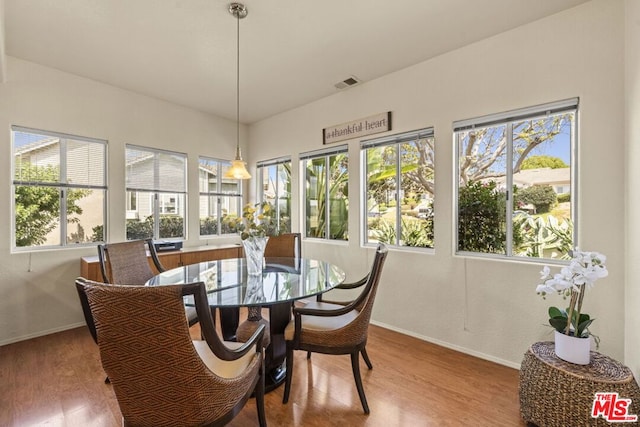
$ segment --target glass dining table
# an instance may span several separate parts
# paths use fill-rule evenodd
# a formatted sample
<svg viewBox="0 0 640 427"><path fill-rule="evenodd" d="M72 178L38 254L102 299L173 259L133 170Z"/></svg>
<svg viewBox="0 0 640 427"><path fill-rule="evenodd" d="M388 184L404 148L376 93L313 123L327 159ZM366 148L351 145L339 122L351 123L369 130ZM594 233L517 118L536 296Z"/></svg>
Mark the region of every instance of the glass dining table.
<svg viewBox="0 0 640 427"><path fill-rule="evenodd" d="M153 277L145 284L151 286L203 282L206 288L210 307L219 310L221 331L224 339L242 341L250 337L259 323L267 324L267 333L262 345L265 345L266 391L274 389L284 381L285 373L284 363L286 354L284 330L291 318L291 307L294 301L323 293L342 283L345 278L345 272L338 266L321 260L304 258L265 258L262 274L248 276L245 258L236 258L213 261L201 262L168 270ZM239 309L246 306L248 313L247 320L239 324ZM268 321L262 317L262 308L267 308L269 312ZM193 301L185 298L185 306L193 305Z"/></svg>

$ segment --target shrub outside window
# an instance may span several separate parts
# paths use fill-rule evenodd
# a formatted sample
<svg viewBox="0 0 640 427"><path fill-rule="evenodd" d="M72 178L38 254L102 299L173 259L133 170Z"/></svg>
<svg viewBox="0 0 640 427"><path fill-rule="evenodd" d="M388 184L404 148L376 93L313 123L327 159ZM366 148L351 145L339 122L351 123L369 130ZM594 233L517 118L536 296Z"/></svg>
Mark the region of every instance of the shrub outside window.
<svg viewBox="0 0 640 427"><path fill-rule="evenodd" d="M364 244L381 242L396 246L433 248L434 152L433 128L426 129L361 142L361 146L364 163L364 196L366 208L364 222Z"/></svg>
<svg viewBox="0 0 640 427"><path fill-rule="evenodd" d="M242 199L240 180L225 178L224 175L231 165L230 161L214 159L205 157L199 157L199 176L198 180L199 190L199 205L200 237L215 236L236 233L235 224L235 219L240 215Z"/></svg>
<svg viewBox="0 0 640 427"><path fill-rule="evenodd" d="M126 198L127 202L126 223L126 239L130 240L150 238L157 239L181 239L186 237L185 223L186 213L186 154L130 145L126 145L125 163L126 171Z"/></svg>
<svg viewBox="0 0 640 427"><path fill-rule="evenodd" d="M276 226L280 233L287 233L291 232L291 159L287 157L257 163L257 181L258 185L257 194L259 203L268 202L271 206L275 213Z"/></svg>
<svg viewBox="0 0 640 427"><path fill-rule="evenodd" d="M12 142L13 243L13 249L60 247L103 241L106 206L106 141L102 140L12 126L11 130Z"/></svg>
<svg viewBox="0 0 640 427"><path fill-rule="evenodd" d="M457 194L457 252L516 257L556 259L568 259L570 250L576 245L574 228L576 212L575 171L575 158L578 98L454 123L454 130L458 153L457 170L458 181Z"/></svg>
<svg viewBox="0 0 640 427"><path fill-rule="evenodd" d="M348 159L347 145L327 150L302 154L300 158L302 162L302 169L305 173L304 199L305 225L305 237L348 241Z"/></svg>

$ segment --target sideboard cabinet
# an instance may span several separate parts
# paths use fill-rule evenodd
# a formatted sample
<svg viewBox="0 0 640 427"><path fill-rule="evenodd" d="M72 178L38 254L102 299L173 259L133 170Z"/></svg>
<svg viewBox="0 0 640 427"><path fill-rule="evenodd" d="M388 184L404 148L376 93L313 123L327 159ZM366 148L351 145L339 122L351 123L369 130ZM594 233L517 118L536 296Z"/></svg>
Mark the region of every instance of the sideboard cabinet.
<svg viewBox="0 0 640 427"><path fill-rule="evenodd" d="M241 257L243 252L241 245L223 245L217 246L210 245L206 246L184 248L177 251L158 252L158 256L164 268L169 269L205 261L210 261L222 259L237 258ZM100 268L98 256L81 257L81 276L87 279L95 281L102 282L103 278ZM153 271L156 271L150 255L148 261Z"/></svg>

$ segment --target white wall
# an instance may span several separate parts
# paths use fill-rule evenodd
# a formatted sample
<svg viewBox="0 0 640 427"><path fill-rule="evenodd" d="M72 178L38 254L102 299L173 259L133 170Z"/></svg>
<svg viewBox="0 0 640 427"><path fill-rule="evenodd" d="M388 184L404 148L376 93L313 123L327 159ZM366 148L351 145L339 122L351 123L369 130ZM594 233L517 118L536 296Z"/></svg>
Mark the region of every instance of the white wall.
<svg viewBox="0 0 640 427"><path fill-rule="evenodd" d="M11 170L10 125L16 125L108 140L109 241L123 241L125 237L125 205L124 148L127 143L183 152L188 154L189 195L188 210L191 214L188 221L189 239L184 246L204 245L208 242L198 240L198 155L222 158L233 158L235 151L235 122L222 119L20 60L7 56L7 81L0 85L0 149L4 154L0 158L0 199L5 200L0 211L0 257L0 345L64 329L84 322L74 286L74 280L80 273L80 256L96 255L96 247L10 254L11 212L10 195ZM246 130L243 126L241 138L245 139ZM212 243L224 243L215 239Z"/></svg>
<svg viewBox="0 0 640 427"><path fill-rule="evenodd" d="M640 199L638 189L640 181L640 118L640 4L637 0L626 0L625 4L626 30L626 73L625 78L626 112L626 121L627 167L626 196L627 203L626 212L627 236L626 259L627 264L625 322L626 326L625 343L625 360L634 372L636 379L640 379L640 263L637 258L640 253L640 222L637 217L640 210Z"/></svg>
<svg viewBox="0 0 640 427"><path fill-rule="evenodd" d="M597 319L592 330L602 338L601 351L638 369L640 274L631 255L625 256L625 234L640 236L640 227L630 215L640 207L630 183L627 187L628 203L625 207L625 165L630 182L639 182L640 153L637 145L625 148L624 139L638 141L637 131L630 123L640 110L637 81L628 76L638 74L637 53L627 65L627 84L633 83L635 99L627 98L628 120L625 135L624 64L624 0L598 0L530 24L266 120L250 127L250 148L242 150L251 162L294 153L293 174L298 175L297 153L322 148L321 128L390 110L393 114L394 133L432 126L436 129L436 251L432 254L395 250L390 253L374 314L377 323L516 367L527 347L534 341L552 339L545 324L547 306L558 301L542 301L534 292L540 265L453 257L453 146L450 127L453 121L577 96L581 97L579 166L580 164L579 237L581 248L600 251L609 256L610 277L598 282L585 301L587 310ZM6 82L0 85L0 150L10 151L9 129L12 124L109 140L109 240L124 240L124 158L124 144L131 143L187 152L190 194L197 194L197 154L232 159L235 141L234 123L10 57L6 58ZM84 323L72 281L79 273L79 257L96 253L93 248L10 254L10 206L7 202L0 213L0 277L0 345ZM352 163L350 231L352 238L348 243L304 243L305 254L341 263L353 280L368 270L373 253L359 245L359 141L349 141ZM638 4L633 0L625 2L635 26L627 36L627 53L638 51ZM0 156L0 198L10 199L10 156ZM197 215L190 215L188 246L203 244L197 238ZM197 197L189 197L189 212L198 213ZM640 243L626 240L630 255L639 249ZM293 206L298 206L299 192L293 192ZM294 230L299 228L300 218L292 219ZM624 209L629 211L626 234Z"/></svg>
<svg viewBox="0 0 640 427"><path fill-rule="evenodd" d="M580 96L579 199L579 241L582 249L600 251L608 256L609 277L599 282L585 299L585 308L596 320L592 329L602 340L600 351L620 360L624 359L625 208L624 79L624 5L622 1L598 0L527 25L254 124L250 129L251 162L294 153L294 177L298 177L297 153L322 148L321 130L326 127L387 111L393 111L393 134L434 125L436 139L435 254L393 250L389 254L373 317L377 323L513 366L518 366L527 347L535 341L552 339L551 329L545 327L547 306L562 303L552 299L543 302L535 293L541 265L453 256L453 147L451 130L453 121ZM343 265L351 280L367 271L373 251L361 248L359 230L359 140L350 142L350 241L346 244L324 244L306 241L303 249L306 255L322 257Z"/></svg>

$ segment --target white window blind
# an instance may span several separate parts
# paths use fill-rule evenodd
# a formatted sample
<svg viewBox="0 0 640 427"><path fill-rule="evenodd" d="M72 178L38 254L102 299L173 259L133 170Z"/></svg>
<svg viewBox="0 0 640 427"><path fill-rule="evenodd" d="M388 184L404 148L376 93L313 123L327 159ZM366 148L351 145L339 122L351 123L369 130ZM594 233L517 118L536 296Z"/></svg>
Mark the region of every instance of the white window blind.
<svg viewBox="0 0 640 427"><path fill-rule="evenodd" d="M534 119L538 116L542 116L560 113L562 112L576 110L579 103L579 98L573 98L564 100L520 109L478 117L471 119L462 120L453 122L453 128L454 132L472 129L476 127L488 127L499 124L521 120L529 120Z"/></svg>
<svg viewBox="0 0 640 427"><path fill-rule="evenodd" d="M261 161L256 162L256 167L260 168L261 167L265 167L286 163L291 162L291 157L289 156L285 156L287 157L283 157L272 159Z"/></svg>
<svg viewBox="0 0 640 427"><path fill-rule="evenodd" d="M186 154L127 145L126 148L126 189L129 191L149 191L179 193L186 193Z"/></svg>
<svg viewBox="0 0 640 427"><path fill-rule="evenodd" d="M300 154L299 158L301 161L325 156L330 156L338 154L345 153L348 151L348 145L339 146L326 149L303 153Z"/></svg>
<svg viewBox="0 0 640 427"><path fill-rule="evenodd" d="M92 188L106 189L106 141L87 137L81 137L46 131L34 130L17 126L12 126L14 138L14 185L44 185L48 183L57 187Z"/></svg>
<svg viewBox="0 0 640 427"><path fill-rule="evenodd" d="M390 136L386 137L378 138L367 140L361 142L361 149L371 148L394 143L400 143L405 142L414 141L418 139L430 138L434 136L434 129L431 127L423 129Z"/></svg>

